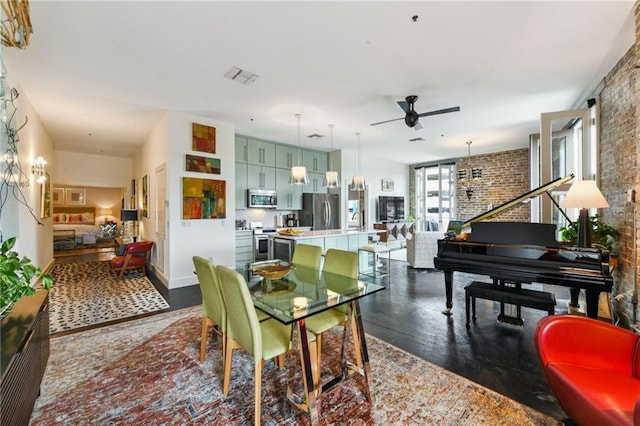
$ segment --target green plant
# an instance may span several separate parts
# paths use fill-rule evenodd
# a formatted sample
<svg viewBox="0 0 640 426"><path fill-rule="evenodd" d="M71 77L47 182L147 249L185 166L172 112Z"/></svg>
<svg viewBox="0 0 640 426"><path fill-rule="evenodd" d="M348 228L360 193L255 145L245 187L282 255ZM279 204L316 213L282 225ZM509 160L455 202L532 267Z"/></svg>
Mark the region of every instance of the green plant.
<svg viewBox="0 0 640 426"><path fill-rule="evenodd" d="M613 244L618 237L618 231L614 228L602 222L599 215L594 215L589 217L591 226L591 239L592 243L598 244L606 248L611 251ZM568 242L577 242L578 226L578 221L575 221L567 227L561 227L559 230L561 240Z"/></svg>
<svg viewBox="0 0 640 426"><path fill-rule="evenodd" d="M16 240L15 236L4 241L0 248L0 313L5 314L11 307L16 302L23 296L32 296L35 292L35 288L30 284L34 277L41 275L40 280L43 288L49 290L53 284L53 278L49 275L42 275L42 270L31 263L31 260L24 255L21 259L18 253L13 250Z"/></svg>
<svg viewBox="0 0 640 426"><path fill-rule="evenodd" d="M406 219L409 222L414 222L416 220L414 216L410 214L409 214Z"/></svg>

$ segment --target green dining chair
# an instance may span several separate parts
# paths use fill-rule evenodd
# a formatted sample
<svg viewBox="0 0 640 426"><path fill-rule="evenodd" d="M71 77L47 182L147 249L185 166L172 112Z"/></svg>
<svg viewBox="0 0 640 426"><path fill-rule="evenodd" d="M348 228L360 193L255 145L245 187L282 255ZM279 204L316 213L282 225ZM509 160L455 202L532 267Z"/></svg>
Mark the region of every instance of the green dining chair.
<svg viewBox="0 0 640 426"><path fill-rule="evenodd" d="M261 401L261 376L265 361L274 358L281 369L284 365L284 355L290 350L291 326L286 326L274 319L259 322L246 281L239 273L223 266L217 266L216 270L220 279L221 291L227 314L226 326L227 340L224 358L223 394L227 396L229 391L231 368L232 364L233 350L237 348L244 348L252 357L254 361L255 391L254 390L255 404L254 416L256 425L260 425Z"/></svg>
<svg viewBox="0 0 640 426"><path fill-rule="evenodd" d="M221 292L219 279L217 274L215 265L205 258L198 256L193 256L193 261L197 276L202 297L202 319L201 334L200 357L200 363L204 362L205 358L208 332L209 327L213 326L213 330L222 338L222 346L223 364L226 344L226 314Z"/></svg>
<svg viewBox="0 0 640 426"><path fill-rule="evenodd" d="M299 266L319 270L321 261L322 253L321 247L313 245L303 244L296 244L292 258L291 263L297 267Z"/></svg>
<svg viewBox="0 0 640 426"><path fill-rule="evenodd" d="M307 318L306 322L307 330L314 334L316 339L316 360L317 364L316 368L320 375L321 369L322 334L335 326L344 325L348 318L347 316L348 308L345 304L320 313ZM328 249L325 255L325 259L322 272L329 276L344 277L350 280L356 280L358 276L358 254L355 252L346 251L338 249ZM355 331L352 324L354 339L357 339ZM359 342L355 341L357 347Z"/></svg>

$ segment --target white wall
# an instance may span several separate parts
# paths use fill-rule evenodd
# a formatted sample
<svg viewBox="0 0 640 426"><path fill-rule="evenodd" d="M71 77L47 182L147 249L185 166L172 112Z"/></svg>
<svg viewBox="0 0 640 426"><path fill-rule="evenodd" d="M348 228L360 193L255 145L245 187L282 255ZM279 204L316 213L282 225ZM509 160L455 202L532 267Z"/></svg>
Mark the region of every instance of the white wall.
<svg viewBox="0 0 640 426"><path fill-rule="evenodd" d="M156 233L156 222L157 218L156 207L156 192L158 185L156 178L156 169L165 165L168 157L169 125L169 115L167 112L156 125L134 159L133 175L138 185L136 199L138 209L142 209L142 194L141 181L143 176L147 175L148 195L148 217L144 217L140 211L139 233L142 239L156 242L150 261L150 266L154 273L165 285L169 285L170 271L166 256L168 243L166 239ZM130 195L131 186L129 181L126 192Z"/></svg>
<svg viewBox="0 0 640 426"><path fill-rule="evenodd" d="M393 161L387 158L381 158L367 153L364 148L360 153L360 172L364 175L368 188L368 201L365 212L370 229L376 221L376 210L378 196L405 196L405 213L408 214L409 194L409 166ZM348 196L348 187L351 183L353 175L358 172L357 149L347 149L341 151L341 157L339 163L342 186L341 190L342 210L342 226L345 228L347 209L344 203ZM394 191L381 191L381 179L394 180ZM337 167L336 160L333 167Z"/></svg>
<svg viewBox="0 0 640 426"><path fill-rule="evenodd" d="M213 263L235 267L235 128L230 124L203 117L177 112L169 112L169 139L167 157L169 204L167 212L169 226L168 231L169 250L166 255L169 266L169 287L174 288L197 284L197 279L193 272L192 256L212 257ZM226 210L226 219L182 220L182 177L195 177L225 180L227 201ZM216 154L191 151L191 141L192 127L193 122L216 127ZM185 157L187 153L221 159L221 175L205 174L185 171Z"/></svg>
<svg viewBox="0 0 640 426"><path fill-rule="evenodd" d="M129 158L113 157L102 155L97 155L63 151L54 151L53 166L55 177L53 181L60 184L102 187L129 187L133 176L133 160Z"/></svg>
<svg viewBox="0 0 640 426"><path fill-rule="evenodd" d="M53 156L53 144L51 139L28 99L24 94L19 86L17 86L20 95L16 102L17 112L14 124L18 127L24 124L27 116L29 122L18 133L19 140L17 147L19 160L24 173L23 180L29 185L23 185L19 188L28 206L18 202L12 194L8 194L7 201L2 210L2 219L0 224L3 240L16 235L17 239L14 249L22 255L26 255L36 266L46 269L53 264L53 250L52 241L53 237L51 217L45 219L40 218L41 198L41 185L36 182L31 170L34 158L40 156L51 165ZM3 153L6 146L7 139L3 132L2 147ZM53 170L46 168L52 180L54 176ZM30 215L30 207L35 217Z"/></svg>

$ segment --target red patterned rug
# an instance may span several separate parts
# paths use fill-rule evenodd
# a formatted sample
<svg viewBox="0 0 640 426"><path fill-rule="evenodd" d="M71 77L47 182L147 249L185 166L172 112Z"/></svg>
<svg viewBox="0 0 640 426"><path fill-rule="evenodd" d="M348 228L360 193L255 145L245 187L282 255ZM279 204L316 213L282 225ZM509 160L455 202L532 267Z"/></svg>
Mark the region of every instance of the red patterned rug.
<svg viewBox="0 0 640 426"><path fill-rule="evenodd" d="M253 363L248 355L239 349L234 356L229 397L224 398L221 391L222 383L221 348L219 341L209 345L205 364L198 363L199 350L200 308L183 310L52 339L51 356L32 418L31 425L111 424L126 425L151 424L195 424L240 425L253 423ZM369 335L367 339L371 361L370 386L376 398L372 407L363 391L364 381L360 379L349 379L323 395L320 402L320 419L323 424L367 425L371 424L544 425L559 425L557 421L499 394L400 350ZM267 362L263 373L262 422L267 425L281 425L308 424L308 418L285 400L287 370L277 370L273 362ZM335 331L326 338L323 355L323 375L338 366L341 332Z"/></svg>

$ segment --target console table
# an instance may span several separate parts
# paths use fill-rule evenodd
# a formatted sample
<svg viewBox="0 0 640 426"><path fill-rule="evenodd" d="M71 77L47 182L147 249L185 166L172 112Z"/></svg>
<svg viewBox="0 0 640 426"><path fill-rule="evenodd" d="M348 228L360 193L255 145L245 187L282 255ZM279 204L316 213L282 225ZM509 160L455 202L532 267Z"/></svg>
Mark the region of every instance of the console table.
<svg viewBox="0 0 640 426"><path fill-rule="evenodd" d="M414 222L406 222L395 222L377 223L373 225L374 229L386 230L386 233L380 234L380 241L387 243L400 242L402 245L406 239L411 239L414 232Z"/></svg>
<svg viewBox="0 0 640 426"><path fill-rule="evenodd" d="M45 370L49 355L49 324L48 291L38 289L33 297L23 297L17 302L9 315L3 319L0 328L2 346L0 368L1 373L0 392L0 416L2 424L13 425L28 425L35 401L40 392L40 386Z"/></svg>

